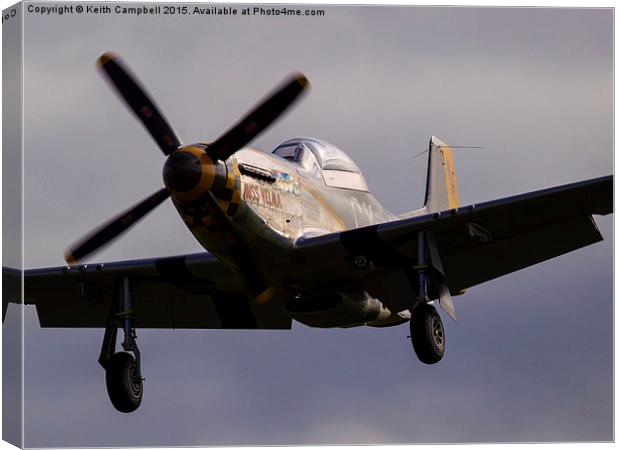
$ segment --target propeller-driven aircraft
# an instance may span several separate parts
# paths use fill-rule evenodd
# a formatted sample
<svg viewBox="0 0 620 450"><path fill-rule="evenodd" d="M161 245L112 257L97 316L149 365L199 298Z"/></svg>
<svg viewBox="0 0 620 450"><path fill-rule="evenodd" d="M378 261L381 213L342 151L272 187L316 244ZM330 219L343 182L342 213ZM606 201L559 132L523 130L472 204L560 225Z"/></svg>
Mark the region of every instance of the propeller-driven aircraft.
<svg viewBox="0 0 620 450"><path fill-rule="evenodd" d="M163 187L70 246L64 254L68 266L24 270L24 303L35 304L41 327L83 328L94 327L105 329L98 362L105 368L107 391L116 410L130 413L140 406L143 394L141 355L135 340L137 328L252 329L290 329L294 320L313 327L387 327L409 322L412 347L422 363L435 364L443 358L446 342L443 325L434 303L455 319L452 297L465 293L465 289L602 240L592 216L612 213L612 175L483 203L460 206L451 148L436 137L430 138L425 202L422 208L399 215L389 212L372 196L358 166L340 148L318 139L301 137L285 141L269 154L245 146L283 113L310 85L302 74L293 75L216 141L185 145L120 58L108 52L98 59L98 66L165 155ZM188 228L207 252L140 260L84 264L84 260L133 226L169 197ZM5 279L20 280L22 271L4 269ZM123 329L122 351L117 351L118 328ZM9 299L4 295L3 320L6 315ZM19 295L9 300L19 304Z"/></svg>

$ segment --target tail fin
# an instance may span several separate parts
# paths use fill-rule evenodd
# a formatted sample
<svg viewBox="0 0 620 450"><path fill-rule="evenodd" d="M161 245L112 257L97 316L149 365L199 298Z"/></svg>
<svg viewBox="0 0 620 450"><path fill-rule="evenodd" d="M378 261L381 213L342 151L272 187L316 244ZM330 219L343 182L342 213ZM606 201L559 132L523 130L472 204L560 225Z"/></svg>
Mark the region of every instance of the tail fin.
<svg viewBox="0 0 620 450"><path fill-rule="evenodd" d="M453 156L451 148L437 137L432 136L429 143L429 152L427 174L427 179L424 209L428 212L434 212L456 208L460 205L458 194Z"/></svg>

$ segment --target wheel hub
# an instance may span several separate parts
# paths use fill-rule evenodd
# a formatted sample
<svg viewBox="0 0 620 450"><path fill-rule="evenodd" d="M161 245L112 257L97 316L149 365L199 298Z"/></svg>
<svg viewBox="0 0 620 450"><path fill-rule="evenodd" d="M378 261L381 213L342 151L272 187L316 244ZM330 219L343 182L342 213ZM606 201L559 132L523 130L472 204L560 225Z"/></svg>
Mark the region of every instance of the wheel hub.
<svg viewBox="0 0 620 450"><path fill-rule="evenodd" d="M142 390L142 380L137 374L137 366L134 364L132 364L129 371L130 381L130 388L132 393L136 398L140 397Z"/></svg>
<svg viewBox="0 0 620 450"><path fill-rule="evenodd" d="M437 316L432 318L432 336L434 341L437 346L441 348L443 346L444 340L443 325L442 327L441 319Z"/></svg>

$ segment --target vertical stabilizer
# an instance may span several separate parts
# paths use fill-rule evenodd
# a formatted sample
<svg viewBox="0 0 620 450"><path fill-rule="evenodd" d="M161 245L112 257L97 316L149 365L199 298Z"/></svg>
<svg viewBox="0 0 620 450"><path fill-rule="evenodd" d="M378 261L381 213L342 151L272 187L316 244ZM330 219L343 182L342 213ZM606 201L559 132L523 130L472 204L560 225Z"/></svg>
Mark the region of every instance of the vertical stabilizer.
<svg viewBox="0 0 620 450"><path fill-rule="evenodd" d="M460 205L459 201L453 156L451 148L437 137L432 136L429 143L429 151L425 200L425 209L429 212L441 211L456 208Z"/></svg>

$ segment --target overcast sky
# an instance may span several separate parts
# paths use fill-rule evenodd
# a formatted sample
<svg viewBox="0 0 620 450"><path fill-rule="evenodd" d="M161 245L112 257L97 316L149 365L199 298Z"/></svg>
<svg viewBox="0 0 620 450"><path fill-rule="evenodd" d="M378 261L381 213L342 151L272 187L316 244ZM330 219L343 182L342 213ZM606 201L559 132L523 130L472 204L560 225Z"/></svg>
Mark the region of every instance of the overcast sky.
<svg viewBox="0 0 620 450"><path fill-rule="evenodd" d="M411 156L425 149L432 134L451 144L484 146L485 150L454 150L461 203L467 204L612 173L613 153L612 10L334 7L316 6L327 11L325 17L95 16L25 16L25 263L28 268L62 264L62 249L93 227L162 186L161 171L164 158L144 130L117 99L93 66L97 56L110 49L121 55L149 89L185 143L214 139L290 72L300 69L312 82L311 94L251 145L268 151L295 135L315 136L337 144L360 165L375 196L396 214L421 206L427 160ZM26 312L25 445L34 446L405 443L434 442L612 440L612 216L596 219L606 241L472 289L455 301L459 323L446 320L447 350L443 362L430 368L418 362L406 337L409 327L316 330L295 323L292 331L138 331L146 381L143 405L132 415L117 414L107 399L103 371L96 362L103 330L42 330L31 307ZM112 246L95 257L94 262L180 254L201 251L169 201ZM16 318L17 308L10 307L8 320Z"/></svg>

